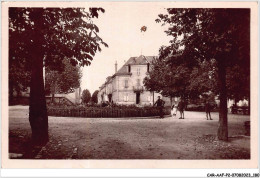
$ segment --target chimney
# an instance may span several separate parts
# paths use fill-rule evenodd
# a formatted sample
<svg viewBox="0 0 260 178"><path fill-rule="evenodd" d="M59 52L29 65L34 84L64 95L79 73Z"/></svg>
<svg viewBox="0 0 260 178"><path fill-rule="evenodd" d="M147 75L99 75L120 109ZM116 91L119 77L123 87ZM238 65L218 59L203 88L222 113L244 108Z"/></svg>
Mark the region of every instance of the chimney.
<svg viewBox="0 0 260 178"><path fill-rule="evenodd" d="M117 62L116 60L115 67L115 74L117 71Z"/></svg>

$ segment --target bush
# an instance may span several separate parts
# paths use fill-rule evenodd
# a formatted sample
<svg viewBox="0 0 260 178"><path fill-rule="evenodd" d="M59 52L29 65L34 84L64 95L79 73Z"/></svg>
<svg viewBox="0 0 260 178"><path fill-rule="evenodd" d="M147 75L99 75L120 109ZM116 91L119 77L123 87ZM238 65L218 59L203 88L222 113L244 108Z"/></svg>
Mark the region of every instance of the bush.
<svg viewBox="0 0 260 178"><path fill-rule="evenodd" d="M205 106L201 104L202 105L190 104L188 106L187 104L186 111L197 111L204 112L205 110ZM211 112L215 112L218 111L218 107L215 105L211 104Z"/></svg>
<svg viewBox="0 0 260 178"><path fill-rule="evenodd" d="M105 107L97 107L71 106L61 107L53 106L49 106L48 109L48 115L51 116L72 117L78 117L99 118L120 117L142 117L159 116L159 109L155 107L146 107L126 106ZM164 108L164 112L165 116L170 114L170 109L168 108Z"/></svg>
<svg viewBox="0 0 260 178"><path fill-rule="evenodd" d="M21 96L19 97L13 97L13 99L14 100L10 101L9 102L10 107L12 105L29 105L29 97L25 97Z"/></svg>
<svg viewBox="0 0 260 178"><path fill-rule="evenodd" d="M204 106L202 105L189 104L186 108L187 111L205 111Z"/></svg>

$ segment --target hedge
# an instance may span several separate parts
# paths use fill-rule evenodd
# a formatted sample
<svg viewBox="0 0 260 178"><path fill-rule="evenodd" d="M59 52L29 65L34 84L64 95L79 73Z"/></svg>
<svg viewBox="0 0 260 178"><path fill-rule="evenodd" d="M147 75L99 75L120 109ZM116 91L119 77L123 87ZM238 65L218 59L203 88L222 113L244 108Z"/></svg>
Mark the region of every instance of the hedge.
<svg viewBox="0 0 260 178"><path fill-rule="evenodd" d="M49 107L48 110L48 115L50 116L65 117L76 117L97 118L105 118L132 117L144 117L159 116L159 109L157 108L152 107L148 108L119 108L107 107L101 108L103 107L79 108L67 108ZM164 108L164 115L169 115L170 113L170 109L168 108Z"/></svg>

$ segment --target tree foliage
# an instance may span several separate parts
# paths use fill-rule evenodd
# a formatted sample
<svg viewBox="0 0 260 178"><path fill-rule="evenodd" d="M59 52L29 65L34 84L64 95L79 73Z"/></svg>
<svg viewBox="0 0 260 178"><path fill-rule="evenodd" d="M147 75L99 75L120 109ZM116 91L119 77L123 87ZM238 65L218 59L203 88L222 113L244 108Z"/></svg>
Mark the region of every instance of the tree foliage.
<svg viewBox="0 0 260 178"><path fill-rule="evenodd" d="M98 103L98 92L100 91L96 90L92 95L91 99L93 103Z"/></svg>
<svg viewBox="0 0 260 178"><path fill-rule="evenodd" d="M74 92L76 88L79 88L80 86L80 80L82 76L82 72L79 66L72 66L69 62L68 60L64 59L62 62L64 66L64 70L63 71L59 71L51 70L48 68L46 68L45 77L45 90L50 92L52 94L58 94L65 93L65 94Z"/></svg>
<svg viewBox="0 0 260 178"><path fill-rule="evenodd" d="M35 142L39 142L46 143L48 140L48 120L44 88L43 79L43 64L51 70L58 70L62 71L64 66L62 62L66 57L73 66L79 65L81 66L90 65L97 51L101 51L101 45L108 46L98 35L99 29L93 22L93 18L98 17L98 11L104 12L104 9L100 8L90 8L88 12L86 8L17 8L11 7L9 10L9 61L12 60L16 67L21 64L25 67L26 71L30 71L31 75L30 90L30 100L29 119L32 130L32 137Z"/></svg>
<svg viewBox="0 0 260 178"><path fill-rule="evenodd" d="M215 89L216 91L216 69L214 60L208 61L205 60L201 62L200 61L195 65L191 67L185 63L175 64L177 63L172 64L173 57L169 58L158 58L152 62L152 69L149 73L149 75L145 77L144 82L147 89L158 92L166 96L176 97L191 98L197 97L203 93L206 93ZM176 55L175 58L179 58Z"/></svg>
<svg viewBox="0 0 260 178"><path fill-rule="evenodd" d="M189 76L189 72L187 71L191 70L184 65L180 65L178 66L169 64L168 59L163 59L157 58L152 62L151 67L151 71L150 71L148 76L145 77L144 82L145 87L149 90L158 92L165 96L175 97L179 97L179 96L183 97L187 96L189 92L187 86L188 88Z"/></svg>
<svg viewBox="0 0 260 178"><path fill-rule="evenodd" d="M25 91L29 85L30 83L30 79L31 75L30 71L26 70L24 64L21 62L13 62L15 58L11 60L9 60L9 102L12 102L13 94L15 90L18 95L19 95L21 91Z"/></svg>
<svg viewBox="0 0 260 178"><path fill-rule="evenodd" d="M159 18L155 20L169 26L165 33L172 37L169 46L161 47L159 57L160 60L165 60L167 64L172 64L169 66L182 69L171 77L178 79L181 74L187 83L173 82L173 90L179 88L179 85L184 85L185 89L179 89L184 93L202 93L210 90L219 95L220 103L219 126L218 135L219 139L227 140L228 136L227 127L227 97L239 97L242 95L249 96L250 86L250 82L249 78L250 72L250 9L205 9L193 8L189 9L185 8L167 9L167 14L159 14ZM213 69L209 64L214 60ZM237 83L234 78L242 78ZM242 87L240 92L237 86Z"/></svg>
<svg viewBox="0 0 260 178"><path fill-rule="evenodd" d="M91 95L88 89L84 89L86 90L83 90L82 95L82 101L84 104L88 104L91 100Z"/></svg>
<svg viewBox="0 0 260 178"><path fill-rule="evenodd" d="M229 66L227 69L227 82L228 98L233 99L237 102L237 101L245 99L250 99L250 71L247 67L239 65L240 64L236 64L233 66Z"/></svg>
<svg viewBox="0 0 260 178"><path fill-rule="evenodd" d="M213 58L217 60L222 60L224 54L228 57L225 61L228 65L239 64L245 64L248 68L250 54L249 52L250 48L249 41L250 30L249 25L250 20L249 9L182 9L168 9L168 14L164 15L160 14L158 19L155 21L170 25L165 34L172 36L171 45L161 50L160 57L168 56L172 54L181 53L182 59L180 57L179 60L185 60L185 62L192 64L198 60L209 60Z"/></svg>
<svg viewBox="0 0 260 178"><path fill-rule="evenodd" d="M88 13L85 8L43 8L45 9L37 8L10 8L9 11L10 26L9 30L10 34L10 55L16 59L21 57L26 63L27 68L31 66L33 58L31 58L31 47L35 45L35 43L39 43L43 53L46 66L49 66L54 68L59 67L62 61L65 57L68 58L73 65L79 64L83 66L90 64L97 51L101 51L100 44L107 45L98 35L99 29L91 20L94 17L98 17L98 11L104 12L104 9L100 8L90 8ZM35 32L35 23L36 19L40 21L42 28L40 32ZM40 33L43 37L42 41L38 41L32 34L40 35Z"/></svg>

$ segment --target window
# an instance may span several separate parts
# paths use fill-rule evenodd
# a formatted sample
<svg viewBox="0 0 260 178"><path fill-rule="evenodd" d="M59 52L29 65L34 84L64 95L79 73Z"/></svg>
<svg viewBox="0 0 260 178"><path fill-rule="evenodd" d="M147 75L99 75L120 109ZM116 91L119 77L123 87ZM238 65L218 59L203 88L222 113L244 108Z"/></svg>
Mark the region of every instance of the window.
<svg viewBox="0 0 260 178"><path fill-rule="evenodd" d="M151 64L147 63L147 72L149 72L150 65Z"/></svg>
<svg viewBox="0 0 260 178"><path fill-rule="evenodd" d="M140 86L140 79L137 79L137 86Z"/></svg>
<svg viewBox="0 0 260 178"><path fill-rule="evenodd" d="M124 96L124 101L127 102L128 100L128 96L127 92Z"/></svg>
<svg viewBox="0 0 260 178"><path fill-rule="evenodd" d="M128 88L128 80L125 80L125 88Z"/></svg>
<svg viewBox="0 0 260 178"><path fill-rule="evenodd" d="M128 71L130 74L131 70L131 65L128 65Z"/></svg>
<svg viewBox="0 0 260 178"><path fill-rule="evenodd" d="M140 75L140 68L137 68L137 75Z"/></svg>

